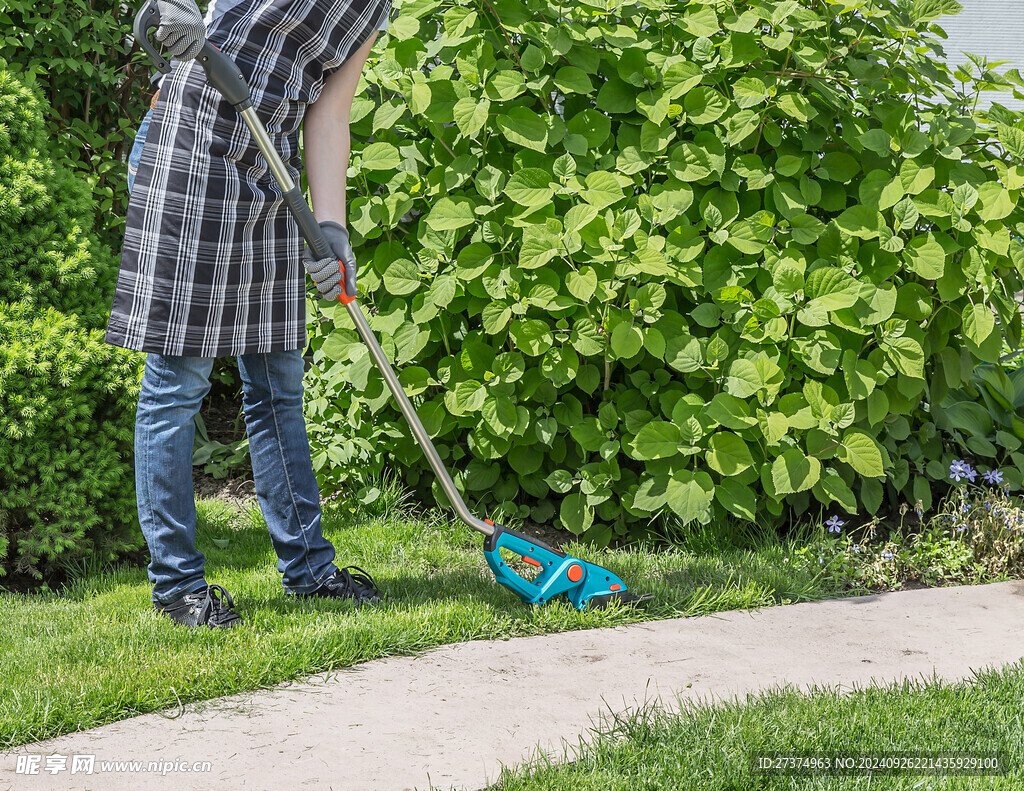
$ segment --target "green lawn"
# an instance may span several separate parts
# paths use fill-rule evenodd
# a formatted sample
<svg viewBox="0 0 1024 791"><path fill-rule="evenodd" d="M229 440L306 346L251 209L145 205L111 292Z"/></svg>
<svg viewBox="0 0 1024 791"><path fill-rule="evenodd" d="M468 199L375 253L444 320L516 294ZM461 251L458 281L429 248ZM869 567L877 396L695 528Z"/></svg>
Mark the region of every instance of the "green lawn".
<svg viewBox="0 0 1024 791"><path fill-rule="evenodd" d="M63 592L26 595L0 594L0 749L188 702L256 688L389 655L410 654L442 644L616 625L636 621L848 595L814 566L791 567L796 543L762 538L757 549L716 549L713 554L678 550L655 553L641 550L598 552L573 544L563 549L610 568L639 591L655 593L655 601L643 610L622 607L578 613L564 599L533 609L495 582L483 559L480 535L439 515L428 519L393 511L381 517L342 517L325 510L324 531L338 548L340 565L360 564L373 574L387 598L385 604L357 611L344 601L285 599L269 539L258 509L241 515L218 500L199 501L198 545L207 557L207 580L227 587L247 623L239 630L187 630L153 611L144 568L122 568L89 574ZM709 549L720 540L708 535Z"/></svg>
<svg viewBox="0 0 1024 791"><path fill-rule="evenodd" d="M1024 697L1024 660L1017 665L979 675L976 681L948 685L909 681L886 687L864 689L844 695L833 689L815 689L807 696L791 688L748 696L745 702L694 705L680 714L650 710L631 717L607 721L563 759L572 762L555 764L542 756L529 765L504 772L490 791L716 791L807 789L836 791L858 789L1014 789L1024 788L1024 730L1020 705ZM1008 774L984 777L919 776L859 777L852 776L780 777L756 773L750 759L759 752L848 755L942 750L953 753L1003 751Z"/></svg>

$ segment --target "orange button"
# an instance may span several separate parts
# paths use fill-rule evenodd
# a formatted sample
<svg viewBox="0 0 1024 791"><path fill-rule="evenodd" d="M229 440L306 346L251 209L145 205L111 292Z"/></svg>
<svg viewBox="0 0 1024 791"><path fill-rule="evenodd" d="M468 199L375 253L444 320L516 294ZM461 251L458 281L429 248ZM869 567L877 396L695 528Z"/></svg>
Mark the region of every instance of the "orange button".
<svg viewBox="0 0 1024 791"><path fill-rule="evenodd" d="M539 567L543 566L540 562L533 558L526 556L522 556L522 560L527 563Z"/></svg>
<svg viewBox="0 0 1024 791"><path fill-rule="evenodd" d="M573 564L567 571L567 576L570 581L574 583L579 582L583 577L583 568L577 564Z"/></svg>
<svg viewBox="0 0 1024 791"><path fill-rule="evenodd" d="M613 591L617 591L621 589L621 585L617 584L614 584L610 586L610 590Z"/></svg>

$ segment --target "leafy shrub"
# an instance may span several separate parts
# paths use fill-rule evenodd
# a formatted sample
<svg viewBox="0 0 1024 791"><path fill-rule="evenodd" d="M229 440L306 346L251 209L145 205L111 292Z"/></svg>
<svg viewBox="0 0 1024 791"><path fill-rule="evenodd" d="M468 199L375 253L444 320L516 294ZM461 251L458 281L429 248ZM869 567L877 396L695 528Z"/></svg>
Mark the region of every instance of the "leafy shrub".
<svg viewBox="0 0 1024 791"><path fill-rule="evenodd" d="M101 331L83 329L75 319L48 308L39 312L26 305L0 305L0 471L0 576L12 572L39 575L54 566L81 556L110 561L117 553L139 547L143 539L138 525L130 463L139 376L138 355L106 344Z"/></svg>
<svg viewBox="0 0 1024 791"><path fill-rule="evenodd" d="M0 228L0 303L26 302L40 310L47 307L78 316L84 326L95 328L106 326L118 265L111 251L92 236L97 210L86 185L74 173L54 162L49 148L41 103L34 94L11 75L0 69Z"/></svg>
<svg viewBox="0 0 1024 791"><path fill-rule="evenodd" d="M1014 489L1021 488L1024 465L1024 367L1008 373L1000 366L987 364L977 367L964 387L949 392L940 403L932 408L937 437L944 439L945 448L932 447L928 449L929 476L937 480L944 477L954 457L978 460L994 469L1001 469L1007 483Z"/></svg>
<svg viewBox="0 0 1024 791"><path fill-rule="evenodd" d="M52 566L78 558L107 559L140 543L130 465L141 355L105 344L103 334L115 271L110 255L84 232L97 212L85 186L41 151L45 138L40 102L12 76L0 69L0 270L0 577L12 571L40 575Z"/></svg>
<svg viewBox="0 0 1024 791"><path fill-rule="evenodd" d="M932 481L926 443L937 432L929 408L966 380L978 361L997 361L1004 336L1016 348L1022 327L1013 297L1023 281L1024 122L997 103L985 115L974 110L976 92L1024 86L1021 75L984 69L960 83L940 59L933 19L958 6L950 0L822 5L812 0L611 4L487 3L481 8L424 1L404 4L353 108L355 196L349 210L371 322L466 496L495 512L551 521L598 541L641 532L653 517L692 520L779 518L834 504L851 512L922 495ZM357 486L387 462L406 468L414 485L426 467L341 306L324 307L315 327L309 405L315 464L325 487Z"/></svg>
<svg viewBox="0 0 1024 791"><path fill-rule="evenodd" d="M42 92L48 136L59 144L62 163L88 182L99 207L102 237L111 247L120 248L127 202L125 157L145 112L150 91L148 63L131 37L131 26L138 3L125 4L108 0L60 0L50 3L9 0L0 7L0 65Z"/></svg>

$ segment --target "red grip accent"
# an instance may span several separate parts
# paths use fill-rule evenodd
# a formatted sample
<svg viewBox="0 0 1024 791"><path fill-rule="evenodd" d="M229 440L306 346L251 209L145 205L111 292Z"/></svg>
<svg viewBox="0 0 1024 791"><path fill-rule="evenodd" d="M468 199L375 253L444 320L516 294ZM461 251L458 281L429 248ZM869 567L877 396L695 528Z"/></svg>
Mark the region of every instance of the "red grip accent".
<svg viewBox="0 0 1024 791"><path fill-rule="evenodd" d="M522 560L527 563L533 565L537 567L542 567L542 563L533 558L526 556L522 556Z"/></svg>
<svg viewBox="0 0 1024 791"><path fill-rule="evenodd" d="M488 524L493 526L495 524L489 519L484 519L483 521Z"/></svg>
<svg viewBox="0 0 1024 791"><path fill-rule="evenodd" d="M337 299L343 304L347 304L355 300L355 295L349 296L345 293L344 277L341 283L342 293ZM344 264L340 259L338 262L342 273L344 273Z"/></svg>

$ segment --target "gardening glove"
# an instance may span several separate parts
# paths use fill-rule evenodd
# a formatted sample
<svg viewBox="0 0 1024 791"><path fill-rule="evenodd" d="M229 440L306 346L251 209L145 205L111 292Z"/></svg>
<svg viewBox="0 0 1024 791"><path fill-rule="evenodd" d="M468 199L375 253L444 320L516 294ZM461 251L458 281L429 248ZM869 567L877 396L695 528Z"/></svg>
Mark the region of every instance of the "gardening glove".
<svg viewBox="0 0 1024 791"><path fill-rule="evenodd" d="M335 300L342 294L341 282L344 277L344 293L351 297L356 295L356 262L351 246L347 229L335 221L324 221L319 224L334 253L334 257L318 260L314 259L308 247L303 252L303 263L306 270L310 275L324 299ZM340 265L344 263L344 274Z"/></svg>
<svg viewBox="0 0 1024 791"><path fill-rule="evenodd" d="M160 17L160 24L157 29L155 36L173 56L181 60L191 60L198 56L206 40L206 29L202 15L195 0L157 0L156 4Z"/></svg>

